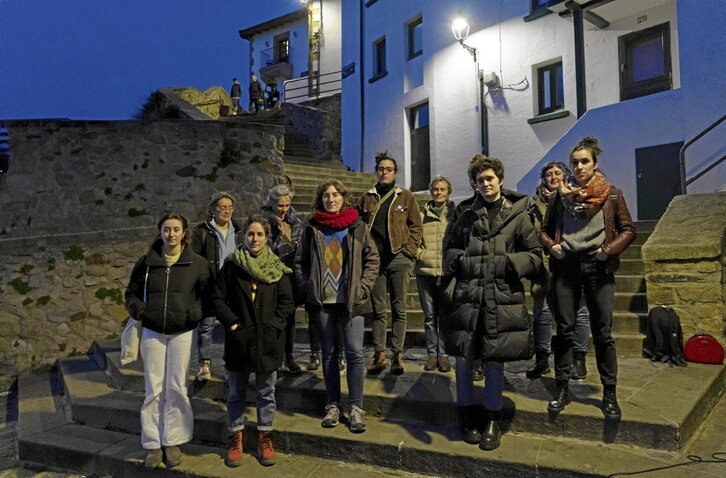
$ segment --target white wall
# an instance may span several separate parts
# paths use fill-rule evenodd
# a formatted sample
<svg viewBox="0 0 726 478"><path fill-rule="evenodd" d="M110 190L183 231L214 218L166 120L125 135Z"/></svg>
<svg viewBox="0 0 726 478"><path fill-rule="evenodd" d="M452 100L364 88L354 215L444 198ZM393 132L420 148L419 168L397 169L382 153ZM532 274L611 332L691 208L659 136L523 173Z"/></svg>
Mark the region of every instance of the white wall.
<svg viewBox="0 0 726 478"><path fill-rule="evenodd" d="M341 0L324 0L322 11L323 33L320 48L320 73L328 73L341 70L342 41L342 20Z"/></svg>

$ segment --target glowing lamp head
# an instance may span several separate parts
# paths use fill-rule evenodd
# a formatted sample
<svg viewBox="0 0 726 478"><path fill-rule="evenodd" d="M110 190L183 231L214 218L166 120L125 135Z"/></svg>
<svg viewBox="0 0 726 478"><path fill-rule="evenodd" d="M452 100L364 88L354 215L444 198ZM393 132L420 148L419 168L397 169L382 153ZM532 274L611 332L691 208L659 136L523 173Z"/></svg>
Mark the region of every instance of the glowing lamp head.
<svg viewBox="0 0 726 478"><path fill-rule="evenodd" d="M452 31L454 36L457 41L462 42L468 37L469 33L469 25L467 20L463 17L457 17L452 23Z"/></svg>

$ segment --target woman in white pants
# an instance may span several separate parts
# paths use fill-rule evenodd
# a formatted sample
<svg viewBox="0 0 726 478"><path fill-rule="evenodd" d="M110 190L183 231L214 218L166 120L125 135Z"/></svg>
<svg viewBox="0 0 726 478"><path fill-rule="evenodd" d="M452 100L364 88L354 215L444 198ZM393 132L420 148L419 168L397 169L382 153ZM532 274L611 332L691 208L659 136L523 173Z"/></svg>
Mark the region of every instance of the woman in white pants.
<svg viewBox="0 0 726 478"><path fill-rule="evenodd" d="M125 295L126 307L131 316L142 322L140 350L144 364L145 398L141 411L142 445L148 452L144 463L151 468L159 466L165 456L167 468L179 465L182 456L178 445L190 442L193 432L193 413L187 391L193 332L203 315L201 300L205 295L209 272L207 261L188 247L189 224L186 218L178 214L165 214L158 223L160 234L147 252L135 263Z"/></svg>

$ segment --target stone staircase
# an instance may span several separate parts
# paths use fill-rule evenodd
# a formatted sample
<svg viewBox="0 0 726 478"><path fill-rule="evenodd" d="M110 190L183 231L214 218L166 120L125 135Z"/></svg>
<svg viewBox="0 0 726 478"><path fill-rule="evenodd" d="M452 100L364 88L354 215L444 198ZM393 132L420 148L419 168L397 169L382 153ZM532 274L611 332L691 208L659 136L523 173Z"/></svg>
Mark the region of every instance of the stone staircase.
<svg viewBox="0 0 726 478"><path fill-rule="evenodd" d="M243 465L233 470L225 467L223 460L226 443L226 385L222 378L221 337L213 345L213 380L189 386L195 415L194 440L181 447L185 458L179 468L144 470L140 440L139 410L143 401L143 375L140 361L121 368L117 341L93 345L88 355L62 359L50 373L22 375L19 380L18 458L23 465L49 467L91 475L122 477L151 476L221 477L232 476L407 476L406 471L418 476L517 477L526 476L589 477L666 466L683 460L692 449L699 449L699 427L722 393L725 374L724 368L690 363L688 368L673 368L638 358L622 358L619 391L623 420L618 422L605 421L598 407L602 390L594 377L573 384L574 402L559 416L547 416L546 405L555 383L551 377L532 381L525 378L526 362L506 364L502 447L486 453L459 440L453 373L423 372L424 349L408 349L405 374L398 376L387 374L366 377L364 405L368 418L368 430L362 434L351 434L343 423L333 430L320 427L325 397L321 371L279 376L276 394L278 407L273 438L279 454L278 465L265 469L255 461L254 408L248 414ZM699 478L718 476L690 466L688 476ZM659 472L660 477L683 477L684 469ZM726 442L723 436L705 450L719 450ZM247 402L254 403L254 388L251 384ZM298 346L297 357L305 356L308 350Z"/></svg>

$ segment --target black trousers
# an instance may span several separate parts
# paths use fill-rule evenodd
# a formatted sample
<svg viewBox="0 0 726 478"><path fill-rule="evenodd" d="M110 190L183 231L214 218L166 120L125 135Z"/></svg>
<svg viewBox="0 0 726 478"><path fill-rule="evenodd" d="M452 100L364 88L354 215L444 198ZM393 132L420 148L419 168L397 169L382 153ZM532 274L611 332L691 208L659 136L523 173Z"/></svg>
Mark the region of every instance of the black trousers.
<svg viewBox="0 0 726 478"><path fill-rule="evenodd" d="M555 376L557 381L567 381L571 378L573 359L573 340L577 314L579 307L581 295L583 295L590 314L591 331L596 354L597 367L603 385L615 385L617 381L617 359L614 340L611 333L612 325L613 302L615 286L614 273L606 271L606 262L596 260L594 256L587 253L573 253L560 260L551 257L553 310L557 328L557 336L555 342Z"/></svg>

